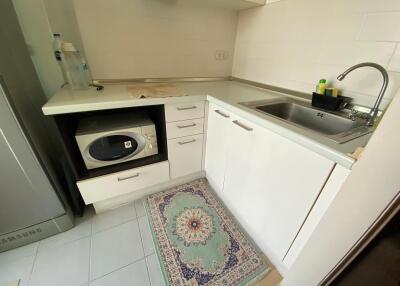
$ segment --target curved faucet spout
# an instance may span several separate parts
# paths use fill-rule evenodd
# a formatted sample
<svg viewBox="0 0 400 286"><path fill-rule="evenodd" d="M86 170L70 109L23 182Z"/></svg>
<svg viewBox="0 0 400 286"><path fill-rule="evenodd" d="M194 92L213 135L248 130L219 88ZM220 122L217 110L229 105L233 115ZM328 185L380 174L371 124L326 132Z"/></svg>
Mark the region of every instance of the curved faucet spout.
<svg viewBox="0 0 400 286"><path fill-rule="evenodd" d="M367 125L371 126L373 125L379 111L379 107L386 91L389 81L389 76L385 68L378 64L369 62L365 62L367 63L361 63L353 66L348 69L337 77L338 81L342 81L348 74L356 69L363 67L371 67L375 68L380 71L383 77L383 85L378 96L376 101L373 107L370 112L370 117L367 122Z"/></svg>

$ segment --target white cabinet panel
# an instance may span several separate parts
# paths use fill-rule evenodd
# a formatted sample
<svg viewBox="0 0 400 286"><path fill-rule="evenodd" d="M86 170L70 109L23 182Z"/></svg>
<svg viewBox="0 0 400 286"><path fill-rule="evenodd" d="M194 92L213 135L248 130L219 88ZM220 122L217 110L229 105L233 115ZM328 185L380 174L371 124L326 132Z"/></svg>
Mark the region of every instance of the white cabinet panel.
<svg viewBox="0 0 400 286"><path fill-rule="evenodd" d="M202 171L203 144L203 134L202 134L168 140L168 150L169 158L171 169L171 177L172 179Z"/></svg>
<svg viewBox="0 0 400 286"><path fill-rule="evenodd" d="M173 122L167 123L166 127L167 129L167 135L168 139L172 139L182 137L199 134L203 134L204 122L204 118L199 118L201 119L194 119L182 121Z"/></svg>
<svg viewBox="0 0 400 286"><path fill-rule="evenodd" d="M227 145L229 141L229 131L231 127L231 114L225 110L220 108L210 102L208 113L207 138L206 146L205 167L206 175L209 183L219 195L222 190L223 186L226 163Z"/></svg>
<svg viewBox="0 0 400 286"><path fill-rule="evenodd" d="M119 195L125 194L161 183L169 181L169 164L166 160L165 162L158 163L120 172L85 180L77 182L77 185L86 204L88 204L115 197Z"/></svg>
<svg viewBox="0 0 400 286"><path fill-rule="evenodd" d="M234 117L232 123L228 141L229 142L223 191L222 198L241 223L265 253L274 255L276 259L282 260L289 248L330 173L334 165L331 161L315 153L276 134L240 118Z"/></svg>
<svg viewBox="0 0 400 286"><path fill-rule="evenodd" d="M332 202L336 196L349 175L351 171L337 164L334 169L316 202L306 220L283 262L284 265L289 269L293 264L302 249L316 227L322 218L329 206Z"/></svg>
<svg viewBox="0 0 400 286"><path fill-rule="evenodd" d="M199 101L197 102L180 103L174 104L169 104L165 105L165 114L166 120L167 122L171 122L192 119L205 117L204 116L205 101Z"/></svg>

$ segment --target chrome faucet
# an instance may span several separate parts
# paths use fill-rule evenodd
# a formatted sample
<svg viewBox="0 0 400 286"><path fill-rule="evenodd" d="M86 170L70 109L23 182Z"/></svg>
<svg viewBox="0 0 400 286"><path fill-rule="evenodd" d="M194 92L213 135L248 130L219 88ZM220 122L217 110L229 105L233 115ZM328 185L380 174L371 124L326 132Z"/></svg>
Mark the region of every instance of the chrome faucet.
<svg viewBox="0 0 400 286"><path fill-rule="evenodd" d="M388 86L389 80L389 76L385 68L378 64L374 63L367 62L365 63L361 63L353 66L348 69L337 77L338 80L341 81L351 72L356 69L363 67L372 67L378 69L381 73L383 77L383 85L375 103L369 114L369 118L367 122L368 127L369 126L373 126L375 119L376 118L379 111L379 107L385 93Z"/></svg>

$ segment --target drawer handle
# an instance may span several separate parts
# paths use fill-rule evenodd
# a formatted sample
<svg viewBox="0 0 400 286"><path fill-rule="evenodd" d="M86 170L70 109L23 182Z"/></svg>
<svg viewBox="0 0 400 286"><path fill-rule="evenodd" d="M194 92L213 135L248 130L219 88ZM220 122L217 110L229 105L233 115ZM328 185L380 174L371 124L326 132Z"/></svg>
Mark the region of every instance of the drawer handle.
<svg viewBox="0 0 400 286"><path fill-rule="evenodd" d="M230 116L224 113L219 110L215 110L216 113L224 117L225 118L230 118Z"/></svg>
<svg viewBox="0 0 400 286"><path fill-rule="evenodd" d="M237 125L247 131L253 131L253 128L247 126L240 122L236 120L232 122Z"/></svg>
<svg viewBox="0 0 400 286"><path fill-rule="evenodd" d="M194 123L186 125L177 125L177 127L181 129L186 128L194 127L197 125Z"/></svg>
<svg viewBox="0 0 400 286"><path fill-rule="evenodd" d="M127 177L120 178L119 176L118 181L119 182L124 181L129 179L133 179L134 178L139 177L140 174L138 173L135 174Z"/></svg>
<svg viewBox="0 0 400 286"><path fill-rule="evenodd" d="M196 139L191 139L193 140L186 141L182 141L178 142L179 145L183 145L192 143L196 142Z"/></svg>
<svg viewBox="0 0 400 286"><path fill-rule="evenodd" d="M177 110L180 111L188 110L195 109L198 107L196 106L192 106L188 107L177 107Z"/></svg>

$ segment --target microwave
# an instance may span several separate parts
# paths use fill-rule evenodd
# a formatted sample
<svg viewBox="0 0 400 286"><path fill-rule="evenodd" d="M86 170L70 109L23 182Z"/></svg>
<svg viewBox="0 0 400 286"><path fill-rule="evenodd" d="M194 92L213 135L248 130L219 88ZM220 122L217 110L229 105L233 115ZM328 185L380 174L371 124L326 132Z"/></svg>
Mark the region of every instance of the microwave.
<svg viewBox="0 0 400 286"><path fill-rule="evenodd" d="M155 124L152 121L145 113L134 113L116 114L94 117L83 118L79 123L75 136L80 152L87 169L93 169L138 159L158 154L157 140Z"/></svg>

